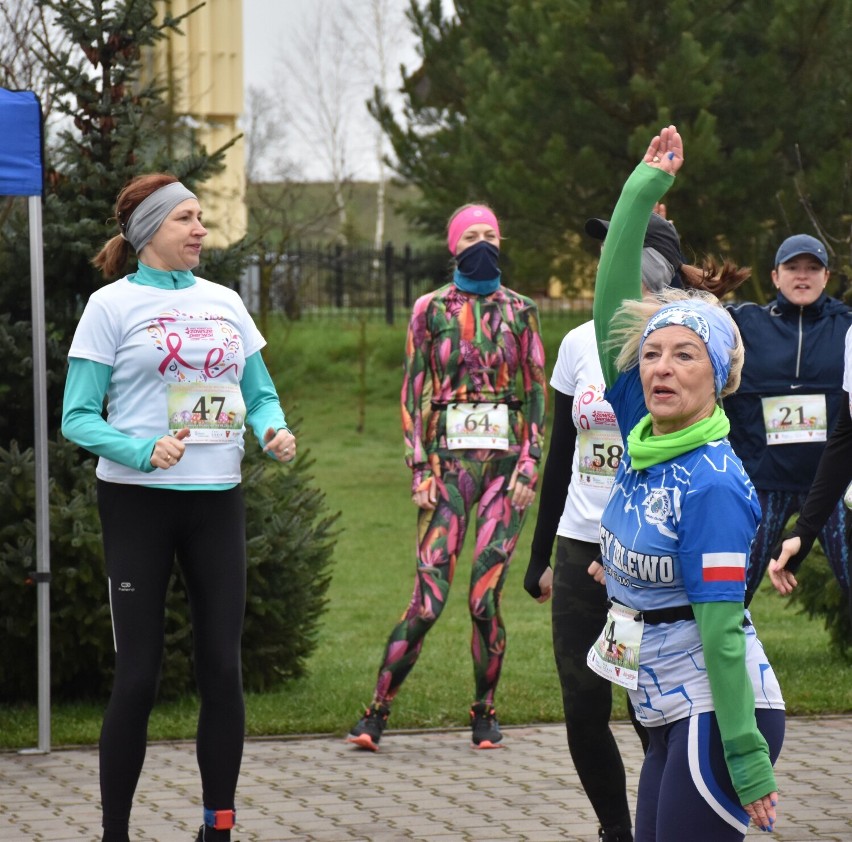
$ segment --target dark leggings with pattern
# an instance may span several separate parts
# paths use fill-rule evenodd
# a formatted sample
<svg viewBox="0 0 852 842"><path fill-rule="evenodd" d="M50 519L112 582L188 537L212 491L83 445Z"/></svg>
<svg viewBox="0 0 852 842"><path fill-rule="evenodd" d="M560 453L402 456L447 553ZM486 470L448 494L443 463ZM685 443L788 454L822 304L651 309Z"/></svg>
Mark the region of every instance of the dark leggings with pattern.
<svg viewBox="0 0 852 842"><path fill-rule="evenodd" d="M145 757L148 719L156 696L164 641L165 603L168 583L177 554L188 593L192 619L196 679L201 700L197 734L197 757L201 776L204 806L213 810L232 810L242 756L245 720L242 687L240 650L246 588L245 519L241 488L220 491L181 491L97 482L116 651L114 683L100 737L100 775L104 830L120 833L128 828L132 800Z"/></svg>
<svg viewBox="0 0 852 842"><path fill-rule="evenodd" d="M605 586L595 581L586 570L600 552L599 545L558 536L553 575L552 628L555 659L561 687L569 750L582 785L603 829L628 831L632 824L627 800L625 771L618 746L609 726L612 704L613 685L590 669L586 661L588 651L603 629L607 614L607 594ZM644 747L648 744L647 730L633 719L634 726ZM632 716L632 704L628 708Z"/></svg>
<svg viewBox="0 0 852 842"><path fill-rule="evenodd" d="M758 491L758 498L762 512L762 518L751 549L746 591L746 604L748 604L760 585L772 556L772 550L782 534L787 523L791 517L801 511L807 497L807 492ZM849 515L841 499L837 504L819 534L818 538L834 575L847 597L850 591L850 522Z"/></svg>
<svg viewBox="0 0 852 842"><path fill-rule="evenodd" d="M418 517L417 566L414 590L407 611L390 634L378 678L373 701L389 706L419 656L425 637L443 610L474 507L476 538L469 593L469 608L473 626L471 647L475 681L475 700L492 704L500 674L506 642L506 634L500 611L500 599L508 568L523 522L523 514L512 508L508 485L518 458L514 457L483 462L463 459L444 459L438 482L438 502L434 511L420 510Z"/></svg>

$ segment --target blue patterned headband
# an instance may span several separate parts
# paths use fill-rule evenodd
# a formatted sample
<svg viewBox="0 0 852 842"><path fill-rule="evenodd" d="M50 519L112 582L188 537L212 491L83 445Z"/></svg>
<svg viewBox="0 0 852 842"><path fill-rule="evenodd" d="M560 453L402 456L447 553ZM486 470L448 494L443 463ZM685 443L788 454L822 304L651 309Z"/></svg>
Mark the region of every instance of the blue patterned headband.
<svg viewBox="0 0 852 842"><path fill-rule="evenodd" d="M645 340L655 330L670 326L682 326L691 330L705 343L714 373L715 396L719 397L729 377L731 361L731 353L735 347L736 337L733 320L723 308L697 299L674 301L661 308L648 322L643 332L640 348L640 356Z"/></svg>

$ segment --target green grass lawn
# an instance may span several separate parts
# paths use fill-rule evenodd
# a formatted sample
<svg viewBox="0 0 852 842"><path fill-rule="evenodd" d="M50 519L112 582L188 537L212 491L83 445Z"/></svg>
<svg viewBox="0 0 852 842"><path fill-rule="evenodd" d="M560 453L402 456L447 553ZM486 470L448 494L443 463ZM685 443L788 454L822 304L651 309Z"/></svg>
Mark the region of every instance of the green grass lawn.
<svg viewBox="0 0 852 842"><path fill-rule="evenodd" d="M247 730L250 735L309 733L344 734L368 704L387 633L406 607L413 587L415 510L410 500L410 473L403 463L398 401L405 327L380 325L318 324L283 325L270 332L269 366L275 377L289 417L299 419L299 448L303 459L308 450L317 484L325 491L330 509L342 513L327 610L306 678L286 684L276 692L247 697ZM852 712L852 684L849 664L833 651L823 625L791 609L765 584L752 607L757 627L779 677L791 715ZM550 641L549 605L538 605L522 588L536 510L532 509L504 592L503 609L508 631L508 647L496 704L502 723L561 722L561 701ZM466 597L471 538L459 563L447 608L426 641L421 658L398 697L390 723L393 729L465 725L473 687ZM97 741L102 705L55 705L52 720L53 744L91 743ZM196 701L158 704L151 721L151 739L186 738L195 732ZM37 711L30 707L0 708L0 747L21 747L36 743ZM549 317L542 326L550 372L563 334L577 321L568 317ZM626 717L623 695L617 691L615 717ZM360 358L367 360L366 388L358 377Z"/></svg>

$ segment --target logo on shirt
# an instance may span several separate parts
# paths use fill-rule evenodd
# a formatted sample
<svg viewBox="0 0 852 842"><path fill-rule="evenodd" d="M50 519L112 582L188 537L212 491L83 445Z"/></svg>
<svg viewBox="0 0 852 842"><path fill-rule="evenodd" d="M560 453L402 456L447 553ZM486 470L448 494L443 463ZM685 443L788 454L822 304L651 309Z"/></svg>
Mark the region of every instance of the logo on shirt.
<svg viewBox="0 0 852 842"><path fill-rule="evenodd" d="M645 519L647 523L657 525L663 524L668 518L672 511L672 506L668 493L666 489L659 488L651 491L645 498L642 503L645 508Z"/></svg>

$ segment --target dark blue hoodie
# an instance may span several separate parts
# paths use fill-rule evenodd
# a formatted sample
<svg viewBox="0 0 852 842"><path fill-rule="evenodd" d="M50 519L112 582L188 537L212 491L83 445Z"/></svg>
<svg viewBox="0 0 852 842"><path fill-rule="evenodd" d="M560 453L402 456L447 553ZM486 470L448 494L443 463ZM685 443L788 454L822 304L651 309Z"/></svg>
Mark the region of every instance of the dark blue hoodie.
<svg viewBox="0 0 852 842"><path fill-rule="evenodd" d="M739 326L745 346L745 360L741 384L736 393L724 399L724 408L731 422L730 441L756 488L763 491L808 491L826 442L767 445L761 398L801 394L825 394L829 432L835 424L841 404L845 336L852 323L852 311L841 302L822 294L813 304L803 307L794 305L779 293L775 301L765 306L747 303L726 308Z"/></svg>

